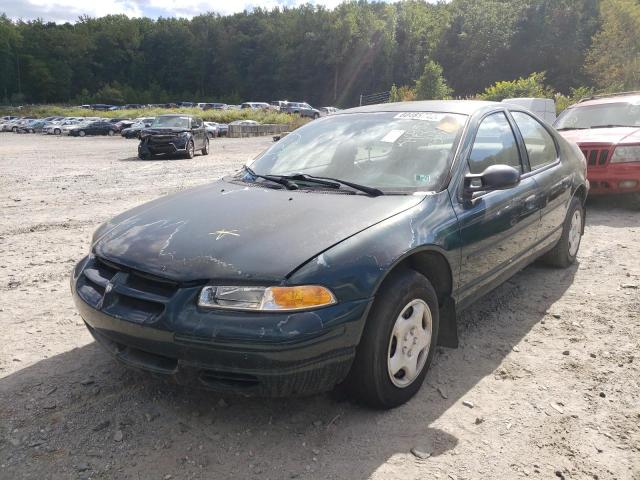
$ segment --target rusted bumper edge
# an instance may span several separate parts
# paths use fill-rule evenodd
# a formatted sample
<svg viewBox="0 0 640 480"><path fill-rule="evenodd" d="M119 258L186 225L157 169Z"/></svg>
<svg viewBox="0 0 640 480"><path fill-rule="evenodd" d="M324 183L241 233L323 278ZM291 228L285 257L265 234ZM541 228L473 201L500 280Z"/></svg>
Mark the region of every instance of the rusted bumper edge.
<svg viewBox="0 0 640 480"><path fill-rule="evenodd" d="M74 301L90 332L96 341L126 366L150 372L179 384L246 396L274 397L308 395L330 390L345 378L350 369L372 299L359 301L339 310L341 316L338 323L327 318L327 324L336 323L331 327L309 334L303 332L286 341L272 342L261 342L256 331L256 339L224 340L200 335L196 336L169 330L162 330L112 317L90 306L74 291ZM318 311L325 317L332 315L331 308ZM214 331L215 318L210 317Z"/></svg>

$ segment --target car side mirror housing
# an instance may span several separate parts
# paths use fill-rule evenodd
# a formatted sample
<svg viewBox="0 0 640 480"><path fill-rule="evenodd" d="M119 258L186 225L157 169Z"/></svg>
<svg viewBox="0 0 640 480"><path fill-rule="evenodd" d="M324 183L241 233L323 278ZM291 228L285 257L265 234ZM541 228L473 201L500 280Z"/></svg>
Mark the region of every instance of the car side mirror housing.
<svg viewBox="0 0 640 480"><path fill-rule="evenodd" d="M475 192L482 192L508 189L517 186L520 182L521 174L517 169L508 165L499 164L487 167L481 174L467 174L464 178L464 195L465 199L472 199Z"/></svg>

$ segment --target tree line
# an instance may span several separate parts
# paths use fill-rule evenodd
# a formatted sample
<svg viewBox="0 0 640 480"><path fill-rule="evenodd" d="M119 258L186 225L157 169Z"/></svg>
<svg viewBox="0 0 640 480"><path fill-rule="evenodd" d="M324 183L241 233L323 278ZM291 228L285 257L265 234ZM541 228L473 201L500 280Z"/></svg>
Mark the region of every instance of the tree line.
<svg viewBox="0 0 640 480"><path fill-rule="evenodd" d="M189 19L167 18L129 18L118 14L99 18L80 17L76 23L57 24L43 20L13 21L0 14L0 101L4 103L162 103L182 100L237 102L286 99L307 101L315 105L353 106L361 94L400 89L416 97L473 96L500 81L524 78L541 71L550 90L570 94L572 89L619 90L640 88L640 0L455 0L433 4L418 0L387 3L362 0L345 2L334 9L308 5L292 8L260 9L228 16L207 13Z"/></svg>

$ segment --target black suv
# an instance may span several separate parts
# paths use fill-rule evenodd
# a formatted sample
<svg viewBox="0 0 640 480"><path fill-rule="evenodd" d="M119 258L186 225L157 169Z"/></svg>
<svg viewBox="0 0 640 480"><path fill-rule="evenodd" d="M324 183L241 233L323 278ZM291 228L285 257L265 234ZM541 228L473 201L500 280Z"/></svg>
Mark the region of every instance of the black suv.
<svg viewBox="0 0 640 480"><path fill-rule="evenodd" d="M204 156L209 153L209 140L205 128L203 120L199 118L185 115L172 114L157 116L151 126L143 130L140 135L141 139L138 149L138 158L143 159L148 159L157 154L182 154L189 158L194 158L196 150L200 150Z"/></svg>

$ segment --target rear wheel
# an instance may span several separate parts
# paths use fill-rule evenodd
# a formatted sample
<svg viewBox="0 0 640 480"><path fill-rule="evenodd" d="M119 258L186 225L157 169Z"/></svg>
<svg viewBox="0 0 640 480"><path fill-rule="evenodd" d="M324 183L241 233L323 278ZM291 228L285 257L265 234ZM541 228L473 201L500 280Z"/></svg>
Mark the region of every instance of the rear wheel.
<svg viewBox="0 0 640 480"><path fill-rule="evenodd" d="M435 352L437 341L439 321L438 301L434 288L425 277L412 270L406 270L392 274L383 284L374 302L351 370L343 385L351 397L375 408L387 409L401 405L414 396L421 387Z"/></svg>
<svg viewBox="0 0 640 480"><path fill-rule="evenodd" d="M202 155L208 155L209 151L209 139L207 138L205 138L204 145L202 149L201 150Z"/></svg>
<svg viewBox="0 0 640 480"><path fill-rule="evenodd" d="M562 236L554 248L543 256L542 260L549 265L560 268L566 268L574 263L578 252L583 232L584 222L584 206L579 198L574 197L571 201L563 227Z"/></svg>
<svg viewBox="0 0 640 480"><path fill-rule="evenodd" d="M108 135L110 136L112 136L116 133L112 130L108 130Z"/></svg>
<svg viewBox="0 0 640 480"><path fill-rule="evenodd" d="M84 130L80 130L78 134L79 134L80 137L84 137L86 134Z"/></svg>
<svg viewBox="0 0 640 480"><path fill-rule="evenodd" d="M318 113L314 113L313 118L314 119L318 119L320 115Z"/></svg>
<svg viewBox="0 0 640 480"><path fill-rule="evenodd" d="M55 130L54 128L54 133L55 135L59 135L61 134L61 130L57 128Z"/></svg>

